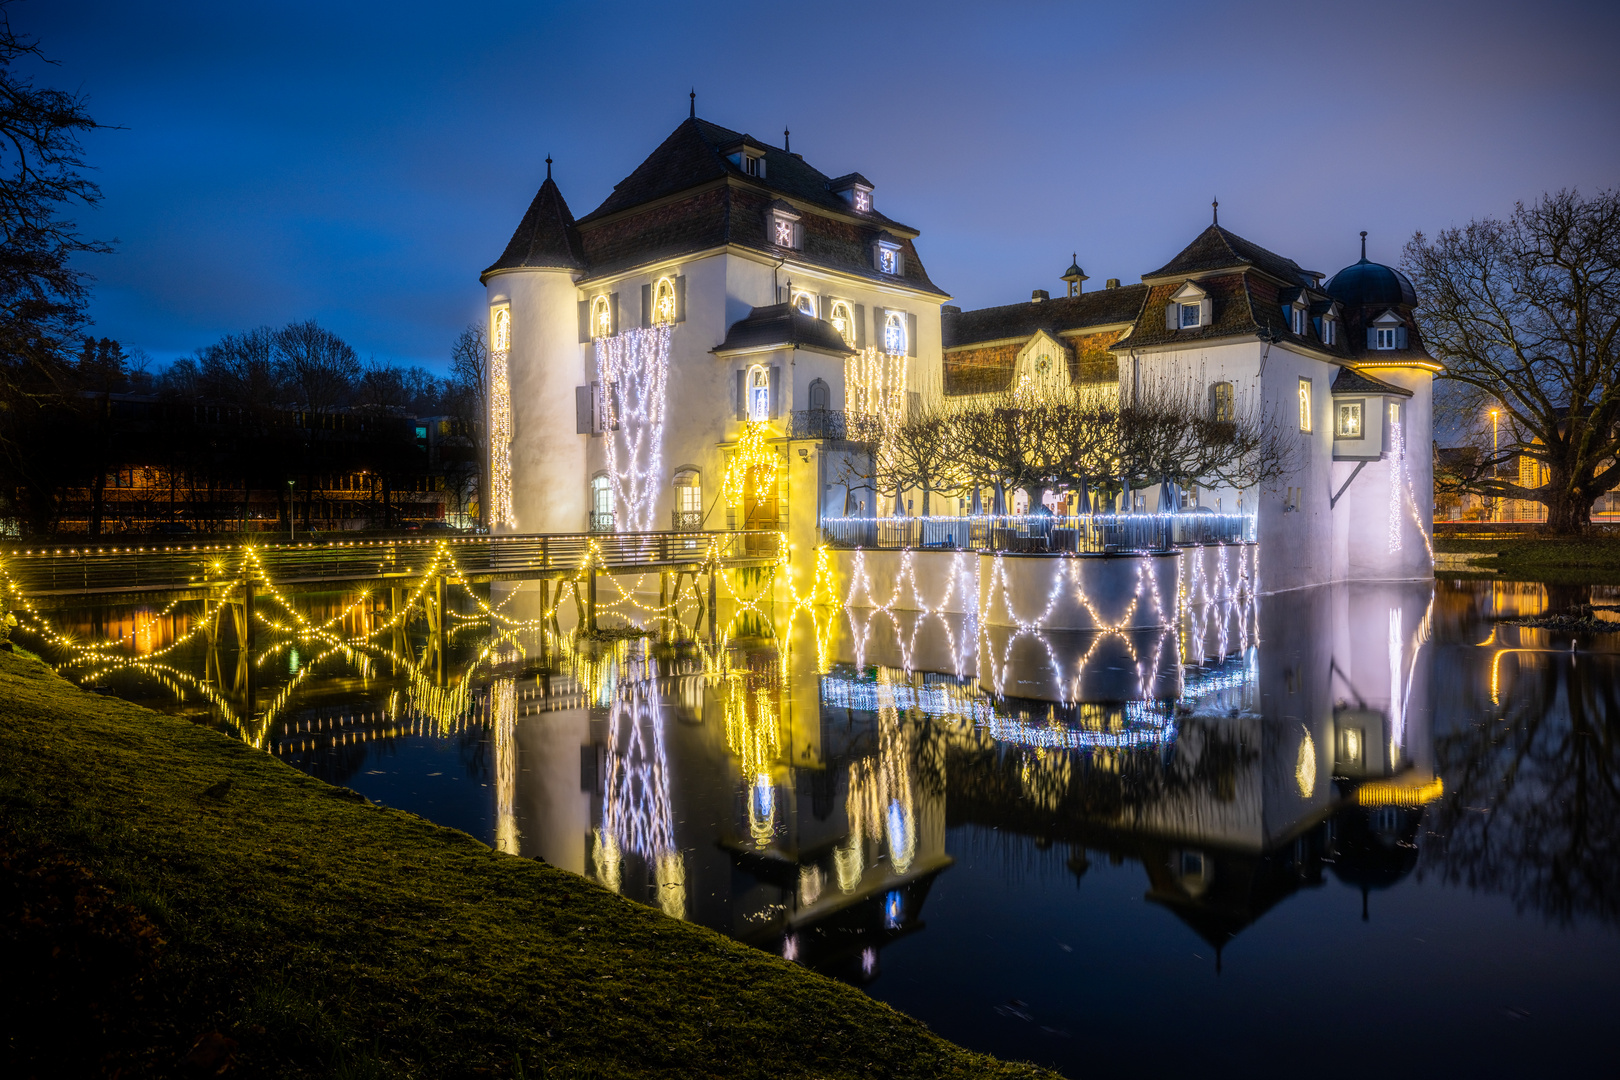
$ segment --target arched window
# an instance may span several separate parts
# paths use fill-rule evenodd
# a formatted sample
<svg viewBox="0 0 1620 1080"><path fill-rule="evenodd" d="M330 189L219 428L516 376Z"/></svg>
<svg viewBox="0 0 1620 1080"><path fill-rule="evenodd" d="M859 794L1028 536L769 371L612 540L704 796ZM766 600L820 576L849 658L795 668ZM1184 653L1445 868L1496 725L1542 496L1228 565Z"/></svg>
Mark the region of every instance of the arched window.
<svg viewBox="0 0 1620 1080"><path fill-rule="evenodd" d="M510 337L511 321L509 308L502 307L495 310L492 327L491 352L505 352L510 350Z"/></svg>
<svg viewBox="0 0 1620 1080"><path fill-rule="evenodd" d="M792 304L795 309L801 313L814 318L816 314L814 297L804 292L796 292L793 296Z"/></svg>
<svg viewBox="0 0 1620 1080"><path fill-rule="evenodd" d="M1220 382L1213 385L1210 390L1210 418L1217 422L1231 422L1234 418L1234 394L1233 385L1229 382Z"/></svg>
<svg viewBox="0 0 1620 1080"><path fill-rule="evenodd" d="M703 517L701 477L696 468L683 468L675 474L673 481L676 498L673 527L678 530L701 529Z"/></svg>
<svg viewBox="0 0 1620 1080"><path fill-rule="evenodd" d="M591 314L591 334L593 338L611 337L613 333L613 324L611 308L607 296L598 296L592 301Z"/></svg>
<svg viewBox="0 0 1620 1080"><path fill-rule="evenodd" d="M611 532L614 528L614 519L613 496L610 479L606 473L600 473L593 477L590 483L591 493L590 532Z"/></svg>
<svg viewBox="0 0 1620 1080"><path fill-rule="evenodd" d="M808 390L808 401L810 410L826 410L830 408L830 389L827 383L821 379L817 378L810 383Z"/></svg>
<svg viewBox="0 0 1620 1080"><path fill-rule="evenodd" d="M849 303L840 300L833 303L830 314L830 321L843 339L846 345L853 348L855 341L855 329L856 325L852 309Z"/></svg>
<svg viewBox="0 0 1620 1080"><path fill-rule="evenodd" d="M674 323L677 315L675 286L672 280L667 278L661 278L654 284L652 292L652 324Z"/></svg>
<svg viewBox="0 0 1620 1080"><path fill-rule="evenodd" d="M890 311L886 313L884 331L884 347L886 352L894 354L903 354L907 352L907 335L906 318L903 312Z"/></svg>
<svg viewBox="0 0 1620 1080"><path fill-rule="evenodd" d="M770 418L771 407L770 381L768 372L762 365L755 365L749 369L747 380L747 411L749 419L756 422L764 422Z"/></svg>

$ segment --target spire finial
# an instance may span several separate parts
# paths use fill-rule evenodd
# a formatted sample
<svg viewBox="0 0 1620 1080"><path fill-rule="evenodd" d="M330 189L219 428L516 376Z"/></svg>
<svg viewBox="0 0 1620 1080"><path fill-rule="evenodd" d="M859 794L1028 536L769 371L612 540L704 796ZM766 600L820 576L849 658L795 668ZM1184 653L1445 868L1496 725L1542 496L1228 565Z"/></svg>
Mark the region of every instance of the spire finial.
<svg viewBox="0 0 1620 1080"><path fill-rule="evenodd" d="M784 130L784 150L790 152L791 152L790 143L790 130L785 127Z"/></svg>
<svg viewBox="0 0 1620 1080"><path fill-rule="evenodd" d="M690 110L689 115L691 118L695 118L695 100L696 96L695 91L695 87L693 87L689 95L690 99Z"/></svg>
<svg viewBox="0 0 1620 1080"><path fill-rule="evenodd" d="M1211 223L1218 226L1218 197L1212 201L1213 222Z"/></svg>
<svg viewBox="0 0 1620 1080"><path fill-rule="evenodd" d="M1362 261L1366 261L1366 238L1369 233L1365 230L1360 231L1361 243L1361 257Z"/></svg>
<svg viewBox="0 0 1620 1080"><path fill-rule="evenodd" d="M548 153L547 159L546 157L545 162L547 169L547 178L549 181L552 177L552 171L551 167L553 163L553 160Z"/></svg>

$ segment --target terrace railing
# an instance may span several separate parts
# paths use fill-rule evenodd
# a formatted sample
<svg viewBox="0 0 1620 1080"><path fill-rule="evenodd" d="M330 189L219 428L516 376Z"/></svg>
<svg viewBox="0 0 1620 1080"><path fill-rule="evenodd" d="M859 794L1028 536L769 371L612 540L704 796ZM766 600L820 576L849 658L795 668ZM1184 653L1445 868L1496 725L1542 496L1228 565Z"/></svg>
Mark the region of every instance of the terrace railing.
<svg viewBox="0 0 1620 1080"><path fill-rule="evenodd" d="M1183 546L1253 542L1256 534L1252 516L1236 514L1181 513L1177 514L1103 514L1056 516L1039 515L934 517L824 518L821 529L823 543L837 548L966 550L1017 553L1102 553L1170 550Z"/></svg>

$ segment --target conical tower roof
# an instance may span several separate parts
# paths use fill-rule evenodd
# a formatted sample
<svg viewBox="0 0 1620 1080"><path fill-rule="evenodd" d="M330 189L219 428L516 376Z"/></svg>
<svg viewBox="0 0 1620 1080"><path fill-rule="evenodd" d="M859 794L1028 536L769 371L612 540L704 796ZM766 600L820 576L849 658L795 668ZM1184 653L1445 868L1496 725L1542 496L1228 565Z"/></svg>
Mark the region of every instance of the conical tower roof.
<svg viewBox="0 0 1620 1080"><path fill-rule="evenodd" d="M499 259L482 273L481 280L495 271L524 268L584 270L586 264L575 221L559 188L550 175L550 159L547 159L548 174Z"/></svg>

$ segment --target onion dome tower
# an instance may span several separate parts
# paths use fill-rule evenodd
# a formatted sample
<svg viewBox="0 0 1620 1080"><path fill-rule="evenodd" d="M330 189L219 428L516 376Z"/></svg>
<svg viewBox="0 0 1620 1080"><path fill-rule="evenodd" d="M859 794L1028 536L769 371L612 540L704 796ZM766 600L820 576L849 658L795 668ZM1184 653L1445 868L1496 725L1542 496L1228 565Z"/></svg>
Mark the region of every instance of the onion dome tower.
<svg viewBox="0 0 1620 1080"><path fill-rule="evenodd" d="M1068 296L1077 296L1083 291L1083 282L1089 278L1078 265L1077 258L1077 252L1072 257L1071 265L1060 278L1068 283Z"/></svg>

